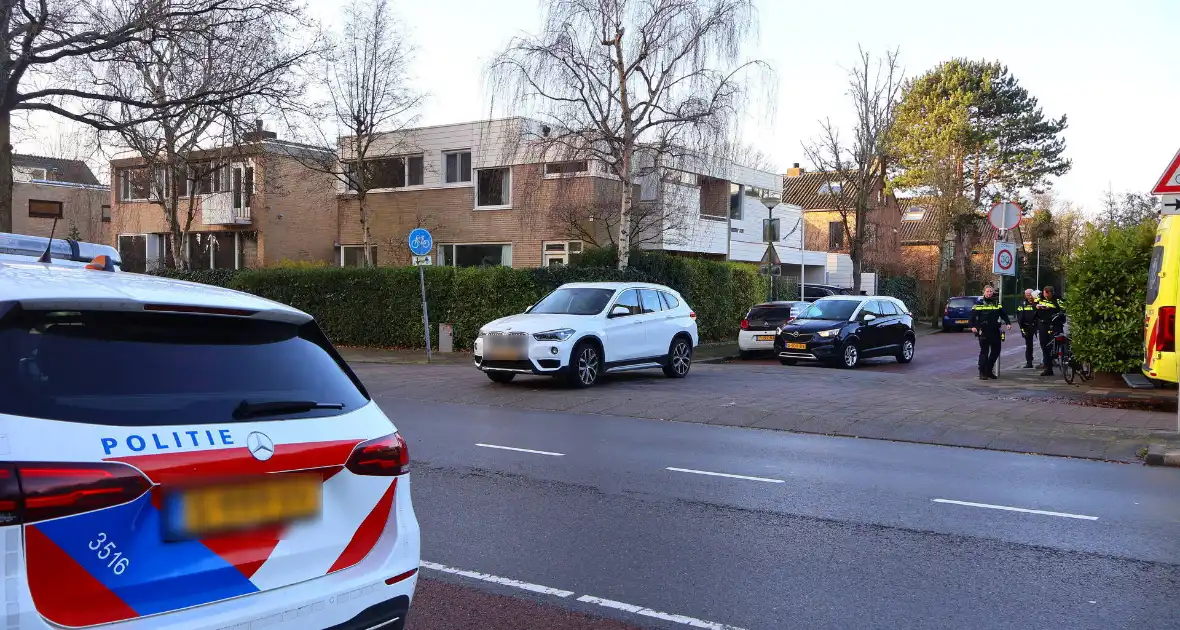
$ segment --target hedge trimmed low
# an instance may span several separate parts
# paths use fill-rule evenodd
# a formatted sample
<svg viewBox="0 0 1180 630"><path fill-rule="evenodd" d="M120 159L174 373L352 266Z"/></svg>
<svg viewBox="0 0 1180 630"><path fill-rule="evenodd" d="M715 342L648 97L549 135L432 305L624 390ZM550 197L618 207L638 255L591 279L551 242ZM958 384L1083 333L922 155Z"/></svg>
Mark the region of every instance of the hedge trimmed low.
<svg viewBox="0 0 1180 630"><path fill-rule="evenodd" d="M519 313L561 284L580 281L638 281L665 284L681 292L695 310L702 342L734 339L745 311L764 297L765 285L751 266L644 254L645 268L634 267L622 272L614 268L578 266L534 269L426 267L425 278L433 344L437 344L439 323L453 324L455 348L469 349L481 325L504 316ZM235 289L291 305L314 315L334 343L353 346L412 348L424 347L422 327L418 270L412 267L328 268L272 268L236 271L219 270L165 271L159 275ZM658 261L655 256L673 260Z"/></svg>

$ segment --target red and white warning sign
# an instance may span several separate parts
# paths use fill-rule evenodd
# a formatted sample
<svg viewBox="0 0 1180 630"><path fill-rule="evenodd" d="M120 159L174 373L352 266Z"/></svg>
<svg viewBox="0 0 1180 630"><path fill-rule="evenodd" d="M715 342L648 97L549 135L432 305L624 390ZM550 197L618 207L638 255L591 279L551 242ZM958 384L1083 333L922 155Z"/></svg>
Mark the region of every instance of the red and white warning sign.
<svg viewBox="0 0 1180 630"><path fill-rule="evenodd" d="M1154 195L1167 195L1180 193L1180 151L1175 155L1151 192Z"/></svg>
<svg viewBox="0 0 1180 630"><path fill-rule="evenodd" d="M1016 244L1011 242L995 241L993 259L993 273L999 275L1005 275L1010 276L1015 275L1016 265Z"/></svg>

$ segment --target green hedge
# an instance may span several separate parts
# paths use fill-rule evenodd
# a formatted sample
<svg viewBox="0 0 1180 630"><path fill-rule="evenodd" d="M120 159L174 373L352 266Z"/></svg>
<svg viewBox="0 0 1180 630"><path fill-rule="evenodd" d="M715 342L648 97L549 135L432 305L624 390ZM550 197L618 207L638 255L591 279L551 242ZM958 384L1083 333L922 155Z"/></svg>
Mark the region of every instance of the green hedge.
<svg viewBox="0 0 1180 630"><path fill-rule="evenodd" d="M1080 358L1090 361L1096 370L1112 372L1138 372L1143 358L1143 319L1145 310L1147 276L1156 227L1153 221L1139 225L1121 228L1112 228L1108 231L1091 230L1068 261L1067 274L1068 298L1065 302L1073 351Z"/></svg>
<svg viewBox="0 0 1180 630"><path fill-rule="evenodd" d="M456 348L470 348L479 328L493 319L521 312L561 284L578 281L640 281L667 284L682 293L697 313L702 341L732 340L747 308L765 297L766 285L751 266L681 258L643 252L638 258L645 262L622 272L610 267L584 266L585 257L576 266L540 269L427 267L425 271L433 341L437 345L438 323L452 323ZM314 315L335 343L356 346L407 348L423 346L418 270L410 267L330 268L273 268L254 270L164 271L160 275L236 289L288 304Z"/></svg>

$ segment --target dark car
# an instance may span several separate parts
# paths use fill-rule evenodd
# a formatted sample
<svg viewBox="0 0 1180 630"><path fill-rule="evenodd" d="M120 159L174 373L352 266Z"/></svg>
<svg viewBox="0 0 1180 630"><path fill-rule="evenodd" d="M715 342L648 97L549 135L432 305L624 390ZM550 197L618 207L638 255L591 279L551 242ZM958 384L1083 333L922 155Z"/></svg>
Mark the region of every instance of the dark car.
<svg viewBox="0 0 1180 630"><path fill-rule="evenodd" d="M803 288L803 299L808 302L814 302L819 299L835 295L851 295L852 289L832 285L820 284L805 284Z"/></svg>
<svg viewBox="0 0 1180 630"><path fill-rule="evenodd" d="M742 320L738 336L738 345L741 358L748 359L760 352L768 353L774 350L773 342L778 328L790 321L810 304L802 301L773 301L753 306Z"/></svg>
<svg viewBox="0 0 1180 630"><path fill-rule="evenodd" d="M816 301L796 318L781 329L774 342L774 349L783 365L793 365L800 360L820 361L846 368L855 367L862 359L883 356L893 356L901 363L908 363L913 359L916 338L913 328L913 318L905 304L896 298L881 296L829 296Z"/></svg>
<svg viewBox="0 0 1180 630"><path fill-rule="evenodd" d="M945 308L941 327L945 331L956 331L960 332L970 324L971 311L981 298L981 296L958 296L949 299Z"/></svg>

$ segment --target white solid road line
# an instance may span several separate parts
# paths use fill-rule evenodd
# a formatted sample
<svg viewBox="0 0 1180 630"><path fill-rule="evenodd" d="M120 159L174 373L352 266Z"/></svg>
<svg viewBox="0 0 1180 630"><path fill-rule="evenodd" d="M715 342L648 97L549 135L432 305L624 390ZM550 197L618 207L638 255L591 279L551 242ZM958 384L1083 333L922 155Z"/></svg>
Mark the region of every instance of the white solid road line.
<svg viewBox="0 0 1180 630"><path fill-rule="evenodd" d="M666 470L678 472L738 479L771 483L786 483L782 480L750 476L732 474L680 468L672 467L668 467Z"/></svg>
<svg viewBox="0 0 1180 630"><path fill-rule="evenodd" d="M686 616L666 613L630 604L600 598L588 595L583 595L576 600L580 602L593 604L638 615L649 617L681 624L696 628L702 628L710 630L743 630L735 626L702 620Z"/></svg>
<svg viewBox="0 0 1180 630"><path fill-rule="evenodd" d="M951 504L972 507L1018 512L1084 520L1097 521L1098 517L1094 516L1039 510L1007 506L969 502L937 498L931 500L936 503Z"/></svg>
<svg viewBox="0 0 1180 630"><path fill-rule="evenodd" d="M566 598L574 594L573 592L520 581L488 574L454 568L422 560L421 567L449 574L457 575L482 581L520 589L541 594L550 595L562 598Z"/></svg>
<svg viewBox="0 0 1180 630"><path fill-rule="evenodd" d="M534 454L559 457L565 455L562 453L550 452L520 448L496 445L480 443L477 443L476 446L486 448Z"/></svg>

